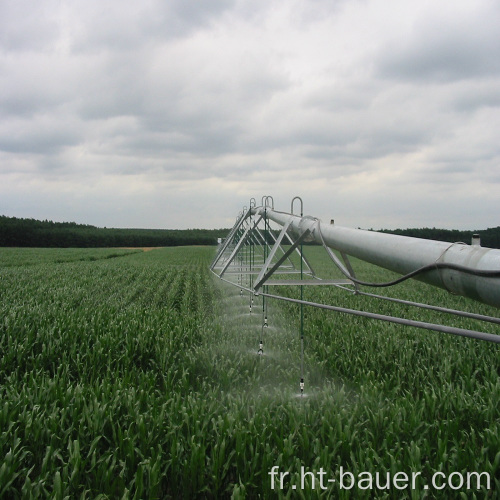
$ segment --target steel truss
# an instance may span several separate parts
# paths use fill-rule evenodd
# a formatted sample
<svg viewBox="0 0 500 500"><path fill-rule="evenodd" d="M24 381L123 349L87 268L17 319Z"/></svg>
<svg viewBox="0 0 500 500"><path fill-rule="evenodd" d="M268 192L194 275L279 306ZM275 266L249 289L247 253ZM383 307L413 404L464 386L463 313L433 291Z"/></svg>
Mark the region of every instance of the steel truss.
<svg viewBox="0 0 500 500"><path fill-rule="evenodd" d="M414 278L445 289L454 294L462 295L500 308L500 250L483 248L477 245L454 244L339 227L333 223L325 224L315 217L303 216L302 201L299 197L293 198L290 213L275 211L273 197L267 196L262 198L262 205L257 207L254 199L239 215L228 236L220 246L210 269L221 279L237 286L250 293L252 308L253 297L262 296L264 309L264 297L301 304L301 332L303 321L302 306L309 306L410 326L492 342L500 344L500 335L413 320L302 300L303 286L334 286L353 294L367 296L400 304L474 319L499 325L500 318L393 298L362 291L362 287L392 286L406 279ZM338 279L322 279L315 273L311 264L303 254L303 242L314 242L321 245L343 277ZM356 278L349 255L404 275L399 279L386 283L366 283ZM301 286L301 299L293 299L269 292L269 287L284 286ZM294 204L298 200L301 206L301 215L294 215ZM267 327L267 309L263 326ZM340 259L332 250L339 251ZM261 341L259 352L263 351ZM277 228L271 227L271 221Z"/></svg>

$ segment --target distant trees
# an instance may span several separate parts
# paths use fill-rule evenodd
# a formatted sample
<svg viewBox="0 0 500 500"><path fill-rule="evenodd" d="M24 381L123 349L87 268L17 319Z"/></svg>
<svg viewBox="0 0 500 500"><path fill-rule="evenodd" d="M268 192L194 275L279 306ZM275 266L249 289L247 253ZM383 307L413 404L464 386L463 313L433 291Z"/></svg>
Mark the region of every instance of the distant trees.
<svg viewBox="0 0 500 500"><path fill-rule="evenodd" d="M194 245L217 245L217 238L225 238L230 229L216 229L212 230L202 229L175 230L151 229L126 229L104 228L70 222L61 223L45 220L26 219L4 216L0 216L0 246L41 247L142 247ZM500 248L500 225L499 227L473 231L464 231L433 228L424 228L385 230L381 232L434 240L470 243L473 233L480 234L482 246L493 248ZM269 236L269 244L273 244L273 239Z"/></svg>
<svg viewBox="0 0 500 500"><path fill-rule="evenodd" d="M500 248L500 225L498 227L472 231L473 230L451 230L435 228L421 228L407 229L385 230L380 230L383 232L425 239L429 239L450 242L450 243L459 242L470 244L473 234L480 234L481 246L492 248Z"/></svg>
<svg viewBox="0 0 500 500"><path fill-rule="evenodd" d="M175 230L147 229L125 229L103 228L71 222L58 223L46 220L25 219L5 216L0 216L0 246L39 247L144 247L167 246L196 245L217 245L217 238L224 238L230 230L226 229L211 230L201 229Z"/></svg>

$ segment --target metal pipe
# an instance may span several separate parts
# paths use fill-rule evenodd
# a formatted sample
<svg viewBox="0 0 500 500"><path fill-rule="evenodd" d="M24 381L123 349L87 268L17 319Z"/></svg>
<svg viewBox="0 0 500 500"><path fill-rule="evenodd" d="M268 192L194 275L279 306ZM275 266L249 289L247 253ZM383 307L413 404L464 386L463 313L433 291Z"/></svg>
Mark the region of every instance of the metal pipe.
<svg viewBox="0 0 500 500"><path fill-rule="evenodd" d="M290 231L299 236L307 230L311 231L308 240L322 244L322 238L328 247L397 273L405 275L422 267L441 263L445 265L460 266L477 271L493 271L500 272L500 250L462 244L443 242L342 227L337 225L323 223L318 219L309 216L301 217L286 213L275 211L266 206L266 215L269 219L282 226L290 221ZM445 267L436 269L417 275L416 279L444 289L454 294L465 296L500 308L500 278L480 276ZM265 207L255 207L250 210L255 214L263 214Z"/></svg>
<svg viewBox="0 0 500 500"><path fill-rule="evenodd" d="M459 328L443 325L417 321L413 320L357 310L305 301L288 297L274 295L266 293L267 297L284 301L301 304L309 306L358 316L409 326L451 334L487 341L500 344L500 335Z"/></svg>

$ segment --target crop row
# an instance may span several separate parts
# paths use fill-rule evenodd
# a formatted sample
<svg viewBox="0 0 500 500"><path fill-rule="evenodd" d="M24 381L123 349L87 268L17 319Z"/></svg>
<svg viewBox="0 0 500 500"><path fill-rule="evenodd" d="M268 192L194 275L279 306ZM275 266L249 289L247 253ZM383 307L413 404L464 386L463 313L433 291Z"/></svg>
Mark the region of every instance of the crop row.
<svg viewBox="0 0 500 500"><path fill-rule="evenodd" d="M300 351L297 306L275 302L269 303L269 328L262 332L261 297L256 297L254 311L250 316L247 297L234 287L217 282L207 269L214 249L201 247L167 249L103 259L62 262L57 252L39 264L15 265L15 261L0 270L0 453L5 457L0 469L0 497L17 498L219 498L268 498L279 493L271 490L269 471L274 465L290 475L282 496L350 498L443 498L438 491L424 491L422 483L416 491L313 490L310 480L304 492L291 490L290 483L300 484L300 466L316 473L321 467L334 477L341 466L353 472L421 471L427 481L434 471L487 471L498 492L499 450L499 358L495 345L379 323L313 309L305 309L305 360L307 397L297 398ZM306 289L306 297L354 307L361 299L322 288ZM408 296L430 294L419 286L400 292ZM256 356L258 341L263 335L266 356ZM461 498L461 491L446 490L447 498ZM282 293L297 294L297 288L281 288ZM318 268L326 263L314 255ZM491 494L483 488L476 498ZM374 306L369 300L362 307Z"/></svg>

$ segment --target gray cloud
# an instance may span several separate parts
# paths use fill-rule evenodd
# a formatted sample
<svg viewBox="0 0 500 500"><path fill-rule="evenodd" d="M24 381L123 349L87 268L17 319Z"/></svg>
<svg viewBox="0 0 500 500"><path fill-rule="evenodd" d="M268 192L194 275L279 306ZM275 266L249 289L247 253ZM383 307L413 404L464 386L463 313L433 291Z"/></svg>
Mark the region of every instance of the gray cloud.
<svg viewBox="0 0 500 500"><path fill-rule="evenodd" d="M7 0L0 5L0 214L78 221L108 226L183 227L226 225L249 198L271 193L286 210L293 195L302 195L310 213L328 219L338 213L344 225L371 227L439 224L437 218L449 226L476 227L496 224L499 152L498 141L500 92L498 6L485 0L473 3L447 0L437 6L397 0L287 2L283 0L246 2L150 1L127 5L117 0L37 3ZM466 201L480 198L471 214L465 204L443 203L443 186L447 186L447 197Z"/></svg>
<svg viewBox="0 0 500 500"><path fill-rule="evenodd" d="M75 52L118 51L125 51L134 50L142 46L150 46L161 41L166 41L191 34L196 30L206 27L215 18L221 15L234 4L234 0L216 0L209 3L192 0L173 0L166 2L159 2L155 1L134 3L124 6L123 3L110 0L103 1L93 0L87 1L79 0L71 11L67 19L75 29L71 46Z"/></svg>
<svg viewBox="0 0 500 500"><path fill-rule="evenodd" d="M469 79L476 79L481 76L498 76L500 72L500 6L495 2L478 2L477 5L472 4L470 9L460 7L453 11L447 10L441 14L437 5L435 17L428 18L429 13L417 20L407 37L390 40L382 49L377 62L379 73L383 76L415 81L451 81Z"/></svg>
<svg viewBox="0 0 500 500"><path fill-rule="evenodd" d="M46 2L32 2L29 0L3 0L0 4L0 45L5 51L13 52L36 49L38 51L43 52L50 49L59 38L58 3L50 0Z"/></svg>
<svg viewBox="0 0 500 500"><path fill-rule="evenodd" d="M64 117L49 115L38 115L35 117L12 119L6 124L0 124L0 150L17 154L44 154L51 155L60 151L67 146L77 144L80 138L77 132L78 126L68 121Z"/></svg>

